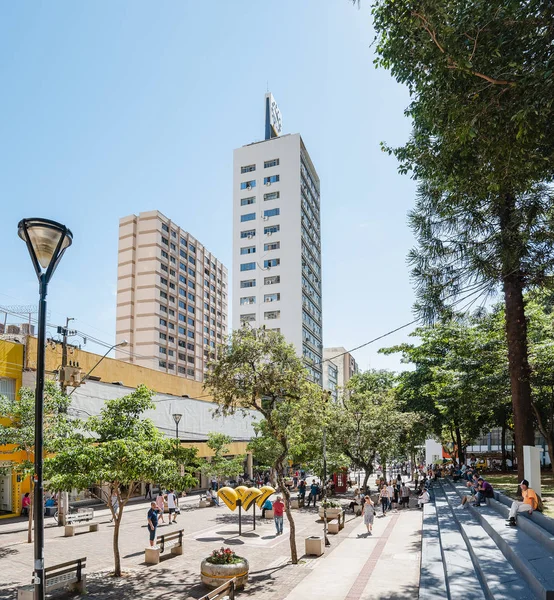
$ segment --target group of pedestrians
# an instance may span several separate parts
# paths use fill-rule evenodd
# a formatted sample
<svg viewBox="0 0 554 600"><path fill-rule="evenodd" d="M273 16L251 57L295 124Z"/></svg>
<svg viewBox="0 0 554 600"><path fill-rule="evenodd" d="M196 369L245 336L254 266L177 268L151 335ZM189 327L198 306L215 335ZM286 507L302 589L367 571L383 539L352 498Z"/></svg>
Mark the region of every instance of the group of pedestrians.
<svg viewBox="0 0 554 600"><path fill-rule="evenodd" d="M390 510L404 507L409 508L409 502L410 490L403 480L400 474L398 474L396 480L391 480L387 483L384 479L381 479L378 484L379 490L379 497L383 516Z"/></svg>

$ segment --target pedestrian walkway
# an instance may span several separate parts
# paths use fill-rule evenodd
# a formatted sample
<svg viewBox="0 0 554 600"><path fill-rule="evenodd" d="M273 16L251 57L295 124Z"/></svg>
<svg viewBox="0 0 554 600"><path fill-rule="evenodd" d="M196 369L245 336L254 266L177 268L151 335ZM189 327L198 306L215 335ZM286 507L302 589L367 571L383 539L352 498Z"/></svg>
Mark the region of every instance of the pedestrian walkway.
<svg viewBox="0 0 554 600"><path fill-rule="evenodd" d="M286 596L286 600L305 600L305 598L325 598L325 600L405 600L417 598L419 583L419 576L421 549L421 512L417 510L406 510L390 513L384 517L376 517L373 529L373 535L368 536L362 520L342 543L328 554L320 559L308 576L303 579L295 589Z"/></svg>

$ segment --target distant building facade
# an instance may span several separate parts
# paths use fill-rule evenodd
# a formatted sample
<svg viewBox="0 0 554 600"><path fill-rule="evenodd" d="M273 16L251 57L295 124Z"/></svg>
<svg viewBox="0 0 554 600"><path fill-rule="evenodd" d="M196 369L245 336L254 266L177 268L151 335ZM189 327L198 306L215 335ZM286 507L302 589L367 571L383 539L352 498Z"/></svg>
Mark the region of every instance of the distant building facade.
<svg viewBox="0 0 554 600"><path fill-rule="evenodd" d="M124 217L120 220L119 234L116 343L128 340L128 345L116 350L117 359L203 382L208 361L216 356L217 346L223 342L228 332L228 273L226 267L195 238L157 210Z"/></svg>

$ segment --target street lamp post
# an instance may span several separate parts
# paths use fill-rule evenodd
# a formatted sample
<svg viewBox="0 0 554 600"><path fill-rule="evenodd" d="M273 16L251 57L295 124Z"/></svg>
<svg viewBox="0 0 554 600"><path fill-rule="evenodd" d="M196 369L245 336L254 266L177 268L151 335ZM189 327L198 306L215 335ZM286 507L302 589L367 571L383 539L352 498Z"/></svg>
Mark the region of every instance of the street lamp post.
<svg viewBox="0 0 554 600"><path fill-rule="evenodd" d="M18 225L18 235L26 244L39 281L39 310L35 405L34 489L34 526L35 530L34 551L34 570L35 600L44 600L45 596L43 483L43 417L46 331L46 299L49 282L66 249L71 245L73 236L70 230L62 224L47 219L32 218L21 220Z"/></svg>
<svg viewBox="0 0 554 600"><path fill-rule="evenodd" d="M179 423L182 417L182 414L174 414L172 415L176 426L176 439L179 440Z"/></svg>

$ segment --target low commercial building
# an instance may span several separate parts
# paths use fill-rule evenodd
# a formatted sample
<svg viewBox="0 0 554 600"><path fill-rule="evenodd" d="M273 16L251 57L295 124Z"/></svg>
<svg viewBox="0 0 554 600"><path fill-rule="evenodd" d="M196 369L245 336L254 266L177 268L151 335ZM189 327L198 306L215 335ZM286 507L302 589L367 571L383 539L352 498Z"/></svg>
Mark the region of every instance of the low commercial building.
<svg viewBox="0 0 554 600"><path fill-rule="evenodd" d="M132 392L137 386L144 384L155 392L153 399L156 408L146 414L162 432L172 438L177 432L173 414L181 414L178 433L183 445L197 447L199 457L209 457L212 453L205 443L210 432L220 432L229 435L233 440L229 448L229 455L247 455L245 470L251 472L253 459L246 449L249 440L254 436L253 425L258 416L253 410L245 417L240 414L232 416L215 418L212 413L214 409L213 399L204 389L200 382L121 361L70 347L68 359L72 364L79 364L83 375L92 370L90 377L71 394L72 401L69 412L79 418L99 414L106 400L121 397ZM33 337L22 338L21 343L0 340L0 394L16 397L22 386L34 388L36 381L36 363L37 339ZM30 457L13 452L13 447L0 446L0 516L13 516L21 511L21 498L29 489L29 481L20 481L13 466ZM46 372L48 377L56 379L62 360L62 344L52 341L46 347ZM207 482L201 477L198 487L207 487ZM71 393L74 389L68 386L67 393Z"/></svg>

